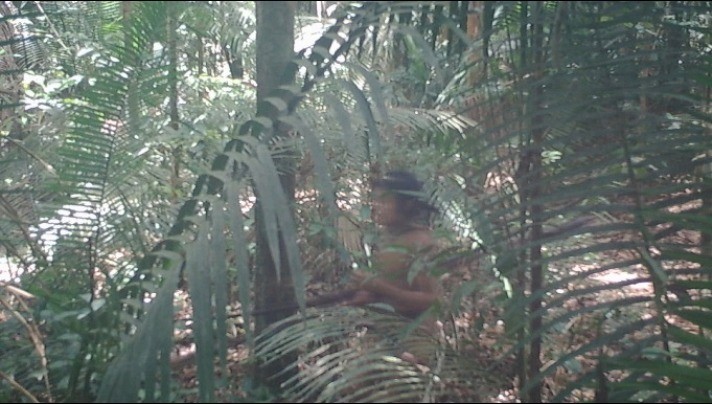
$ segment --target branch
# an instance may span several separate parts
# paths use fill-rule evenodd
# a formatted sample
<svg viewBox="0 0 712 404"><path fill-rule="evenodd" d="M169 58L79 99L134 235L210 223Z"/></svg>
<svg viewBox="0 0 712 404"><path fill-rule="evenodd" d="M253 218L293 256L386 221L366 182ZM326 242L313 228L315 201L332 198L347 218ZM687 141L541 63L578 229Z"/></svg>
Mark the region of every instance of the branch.
<svg viewBox="0 0 712 404"><path fill-rule="evenodd" d="M346 290L341 290L314 297L306 301L306 307L319 307L335 305L339 303L344 302L351 299L356 291L355 289L344 289ZM298 305L294 304L275 307L271 307L258 310L253 310L252 315L258 315L268 313L298 309Z"/></svg>

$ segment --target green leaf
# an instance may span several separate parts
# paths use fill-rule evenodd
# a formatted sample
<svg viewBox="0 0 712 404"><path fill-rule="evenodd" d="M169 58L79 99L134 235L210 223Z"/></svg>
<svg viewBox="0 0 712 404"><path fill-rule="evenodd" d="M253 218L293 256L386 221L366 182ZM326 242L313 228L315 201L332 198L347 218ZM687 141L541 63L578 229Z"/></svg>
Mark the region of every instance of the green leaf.
<svg viewBox="0 0 712 404"><path fill-rule="evenodd" d="M205 401L213 401L215 382L213 363L215 342L214 335L212 298L214 288L211 284L210 268L209 231L209 222L203 220L199 227L195 242L188 248L185 271L187 277L193 312L192 321L192 329L195 340L196 349L197 377L199 385L199 397Z"/></svg>
<svg viewBox="0 0 712 404"><path fill-rule="evenodd" d="M382 154L380 140L380 134L372 110L368 101L363 92L353 83L349 81L341 80L340 83L351 93L355 100L368 127L367 135L369 151L368 156L374 155L378 162Z"/></svg>
<svg viewBox="0 0 712 404"><path fill-rule="evenodd" d="M236 259L238 289L240 302L242 309L243 320L251 318L252 308L252 301L250 293L250 279L249 256L247 249L247 241L244 230L245 226L238 191L238 184L233 181L229 181L227 187L227 203L229 214L229 223L233 244L233 249ZM248 347L252 349L254 344L252 327L245 321L246 342Z"/></svg>
<svg viewBox="0 0 712 404"><path fill-rule="evenodd" d="M296 293L296 299L299 307L304 308L306 305L305 297L303 292L306 287L306 280L301 267L301 258L297 243L298 237L292 213L292 208L289 204L282 188L275 165L266 147L259 145L256 150L257 156L264 169L263 173L266 175L266 180L273 185L278 185L274 191L276 215L279 222L278 227L281 232L281 239L285 246L290 273ZM277 245L277 254L279 254L279 245ZM280 269L277 267L278 275Z"/></svg>
<svg viewBox="0 0 712 404"><path fill-rule="evenodd" d="M336 118L340 125L347 151L349 153L361 161L366 161L366 152L364 151L363 142L358 141L360 137L356 134L354 132L351 122L350 114L346 110L342 102L334 96L330 94L326 94L324 95L326 103L330 108L331 114Z"/></svg>
<svg viewBox="0 0 712 404"><path fill-rule="evenodd" d="M266 170L262 163L257 158L245 158L242 160L247 164L252 175L253 180L259 200L260 207L265 223L265 232L267 239L273 262L277 271L277 280L281 279L281 275L279 271L281 260L279 247L277 195L275 195L279 190L279 181L275 182L267 175Z"/></svg>
<svg viewBox="0 0 712 404"><path fill-rule="evenodd" d="M712 329L712 318L708 310L689 310L681 309L679 310L675 310L674 313L687 320L703 328Z"/></svg>
<svg viewBox="0 0 712 404"><path fill-rule="evenodd" d="M223 375L227 375L227 317L228 295L228 285L229 281L227 271L227 263L225 233L225 223L224 202L221 200L213 202L212 207L210 221L211 232L210 237L210 278L214 292L215 316L217 351L221 366L221 371ZM224 378L220 384L225 384Z"/></svg>
<svg viewBox="0 0 712 404"><path fill-rule="evenodd" d="M173 295L177 288L179 271L182 261L172 261L167 271L167 275L161 288L156 294L156 298L149 306L144 320L138 328L136 335L129 341L121 353L106 371L97 394L97 402L133 402L137 399L140 389L147 385L153 385L155 381L155 374L146 372L149 363L159 361L164 366L169 365L170 356L162 355L157 359L157 351L168 352L172 347ZM167 396L160 396L160 400L168 400ZM171 382L162 377L163 384Z"/></svg>
<svg viewBox="0 0 712 404"><path fill-rule="evenodd" d="M618 363L614 361L609 362L611 365L625 369L630 369L643 371L652 373L656 375L670 377L677 384L705 390L710 388L710 382L712 382L712 372L708 369L703 369L686 366L668 362L654 361L628 361L624 363Z"/></svg>

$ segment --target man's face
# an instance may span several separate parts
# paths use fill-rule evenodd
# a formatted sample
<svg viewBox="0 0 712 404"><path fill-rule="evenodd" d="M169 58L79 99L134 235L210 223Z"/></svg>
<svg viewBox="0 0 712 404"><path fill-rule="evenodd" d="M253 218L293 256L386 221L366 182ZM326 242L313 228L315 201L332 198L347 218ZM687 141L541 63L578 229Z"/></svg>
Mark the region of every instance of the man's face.
<svg viewBox="0 0 712 404"><path fill-rule="evenodd" d="M375 223L386 226L397 224L400 222L402 217L398 209L398 204L394 193L382 188L375 188L373 193L374 199L373 203L374 217Z"/></svg>

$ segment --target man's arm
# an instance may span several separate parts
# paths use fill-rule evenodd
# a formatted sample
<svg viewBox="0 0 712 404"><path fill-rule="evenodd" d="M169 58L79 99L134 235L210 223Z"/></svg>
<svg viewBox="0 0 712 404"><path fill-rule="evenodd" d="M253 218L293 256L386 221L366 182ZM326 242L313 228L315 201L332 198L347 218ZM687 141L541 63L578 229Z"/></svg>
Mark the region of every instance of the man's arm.
<svg viewBox="0 0 712 404"><path fill-rule="evenodd" d="M367 301L365 296L363 296L365 304L380 301L391 305L397 312L407 314L417 314L426 310L436 302L439 297L435 283L431 278L424 274L418 274L410 287L404 287L400 284L379 277L373 278L360 271L355 271L354 276L354 281L361 284L361 289L367 292L371 293L371 300Z"/></svg>
<svg viewBox="0 0 712 404"><path fill-rule="evenodd" d="M391 245L384 248L375 255L374 262L379 271L378 276L361 271L355 271L352 275L352 286L367 293L347 304L360 305L376 302L382 302L391 305L397 312L410 315L421 313L426 310L439 299L439 289L435 280L425 273L418 273L412 281L407 283L408 273L414 259L428 253L434 244L429 231L414 231L400 238Z"/></svg>

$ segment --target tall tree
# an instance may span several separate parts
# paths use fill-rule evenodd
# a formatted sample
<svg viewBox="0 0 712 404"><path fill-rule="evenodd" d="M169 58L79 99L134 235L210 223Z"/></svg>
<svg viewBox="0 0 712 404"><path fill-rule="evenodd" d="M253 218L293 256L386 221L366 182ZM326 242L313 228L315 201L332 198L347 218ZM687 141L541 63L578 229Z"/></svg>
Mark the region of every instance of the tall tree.
<svg viewBox="0 0 712 404"><path fill-rule="evenodd" d="M279 1L277 2L256 2L257 29L256 36L257 112L275 119L279 111L266 99L282 86L294 83L294 75L286 69L294 56L294 21L297 2L291 1ZM267 232L267 222L260 197L266 197L258 195L256 210L257 253L256 260L257 266L255 282L256 309L259 314L255 316L255 331L258 335L268 326L295 313L296 299L289 267L289 260L283 259L276 263L270 249ZM287 157L276 162L280 175L280 184L285 195L290 203L294 201L295 180L293 162ZM256 376L259 383L279 388L279 380L271 378L284 368L283 363L277 362L259 368ZM286 127L275 127L272 136L281 139L290 135ZM279 231L279 257L286 257L284 233ZM286 310L266 310L271 307L292 307Z"/></svg>

